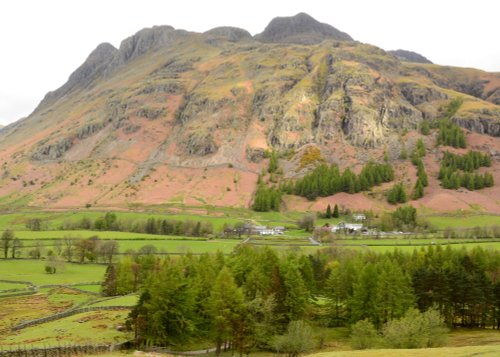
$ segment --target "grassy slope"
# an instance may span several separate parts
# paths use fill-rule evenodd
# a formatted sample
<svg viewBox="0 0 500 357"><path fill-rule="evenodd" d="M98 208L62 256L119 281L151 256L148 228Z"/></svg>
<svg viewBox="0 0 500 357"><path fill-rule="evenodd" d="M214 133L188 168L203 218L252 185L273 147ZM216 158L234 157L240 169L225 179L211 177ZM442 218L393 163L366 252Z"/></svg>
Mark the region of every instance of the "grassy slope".
<svg viewBox="0 0 500 357"><path fill-rule="evenodd" d="M127 335L116 330L116 326L124 324L128 311L97 311L74 315L63 319L46 323L41 326L35 326L23 329L17 333L12 333L7 335L0 339L0 344L4 346L15 346L19 345L40 346L49 345L54 346L67 344L69 342L77 344L96 343L117 343L127 340Z"/></svg>
<svg viewBox="0 0 500 357"><path fill-rule="evenodd" d="M0 260L0 279L8 280L27 281L34 283L35 285L64 284L84 282L96 282L102 280L106 268L104 265L86 264L72 264L66 263L63 270L55 274L46 274L44 268L46 262L39 260Z"/></svg>
<svg viewBox="0 0 500 357"><path fill-rule="evenodd" d="M112 299L108 299L92 304L89 305L91 306L97 307L108 306L133 306L137 303L138 299L138 295L128 295L126 296L120 296Z"/></svg>
<svg viewBox="0 0 500 357"><path fill-rule="evenodd" d="M448 347L424 349L385 349L375 350L353 351L326 352L309 355L311 357L382 357L421 357L434 356L445 357L478 356L492 357L500 355L500 345L489 345L487 346Z"/></svg>

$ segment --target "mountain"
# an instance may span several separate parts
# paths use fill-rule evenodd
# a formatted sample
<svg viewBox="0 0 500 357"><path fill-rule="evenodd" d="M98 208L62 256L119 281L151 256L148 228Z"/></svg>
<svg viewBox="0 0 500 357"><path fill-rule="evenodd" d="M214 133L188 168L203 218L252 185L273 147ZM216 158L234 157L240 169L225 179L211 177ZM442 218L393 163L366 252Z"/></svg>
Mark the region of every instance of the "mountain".
<svg viewBox="0 0 500 357"><path fill-rule="evenodd" d="M424 198L413 203L434 210L472 210L500 212L497 186L474 192L443 190L436 179L443 147L435 148L437 131L425 137L417 132L424 119L443 117L446 108L454 99L461 98L462 103L450 119L466 129L470 148L489 153L493 159L492 172L499 183L500 133L500 73L402 61L378 47L353 41L349 36L304 14L295 17L274 19L260 35L253 37L244 29L221 27L202 33L177 30L170 26L159 26L142 30L124 40L117 49L108 43L99 45L61 87L47 94L32 114L0 130L0 161L3 167L0 182L0 206L4 208L28 207L73 208L88 206L126 208L131 206L177 204L196 206L210 205L248 207L252 200L259 174L267 168L269 149L280 153L280 170L285 178L300 177L319 162L331 162L358 172L365 162L387 158L396 166L397 179L411 188L416 180L415 169L408 160L398 160L404 144L410 153L419 137L425 141L428 151L425 161L431 183ZM382 194L389 187L382 185L370 193L342 194L312 202L296 197L285 197L286 209L323 209L324 202L334 202L356 209L388 209Z"/></svg>
<svg viewBox="0 0 500 357"><path fill-rule="evenodd" d="M400 49L392 51L388 51L388 53L392 54L400 60L403 61L419 63L423 63L432 64L432 62L425 57L417 53L410 51Z"/></svg>
<svg viewBox="0 0 500 357"><path fill-rule="evenodd" d="M330 25L319 22L307 14L300 13L292 17L278 17L272 20L262 33L255 36L256 40L267 43L287 43L304 44L306 45L319 43L325 40L352 41L354 40L347 34L338 30Z"/></svg>

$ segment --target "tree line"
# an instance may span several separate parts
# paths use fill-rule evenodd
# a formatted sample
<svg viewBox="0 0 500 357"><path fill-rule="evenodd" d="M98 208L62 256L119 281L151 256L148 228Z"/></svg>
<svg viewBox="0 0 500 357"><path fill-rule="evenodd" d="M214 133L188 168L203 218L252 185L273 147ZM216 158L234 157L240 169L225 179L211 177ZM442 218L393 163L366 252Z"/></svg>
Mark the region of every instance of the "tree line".
<svg viewBox="0 0 500 357"><path fill-rule="evenodd" d="M483 154L476 151L470 151L464 155L458 155L445 151L440 166L438 177L441 181L442 187L448 189L457 189L461 187L467 188L469 190L478 190L486 187L490 187L494 186L494 179L492 174L488 172L482 174L475 171L481 167L487 167L491 166L491 157L487 154Z"/></svg>
<svg viewBox="0 0 500 357"><path fill-rule="evenodd" d="M450 120L456 113L460 108L463 103L463 99L458 97L451 100L446 107L444 111L444 118L437 121L439 131L437 139L437 144L442 145L451 146L457 148L466 148L467 144L465 134L463 130L457 125Z"/></svg>
<svg viewBox="0 0 500 357"><path fill-rule="evenodd" d="M192 236L196 237L205 236L215 233L212 223L207 221L177 220L156 218L152 217L147 219L139 220L135 220L119 219L115 213L109 212L95 219L84 217L79 220L65 221L59 228L62 230L80 230L113 231L168 235ZM41 230L47 226L44 222L37 218L28 220L26 227L31 230Z"/></svg>
<svg viewBox="0 0 500 357"><path fill-rule="evenodd" d="M128 322L138 344L175 346L196 338L211 338L219 349L227 343L240 353L261 349L277 349L278 340L282 342L291 324L299 321L330 326L349 326L366 319L380 331L415 308L422 312L434 308L449 327L500 328L500 282L496 278L500 269L500 252L475 248L471 251L431 246L409 253L398 251L381 254L371 252L363 253L342 249L332 248L308 255L299 255L293 252L279 253L267 247L259 248L244 245L237 248L228 258L220 253L161 258L150 256L131 257L108 268L102 290L110 295L141 291L140 299L130 315ZM317 297L325 299L325 303L317 304Z"/></svg>
<svg viewBox="0 0 500 357"><path fill-rule="evenodd" d="M337 165L331 165L321 164L302 178L294 181L289 181L283 184L281 188L284 193L298 195L313 200L318 197L324 197L332 195L339 192L344 192L353 194L362 191L366 191L375 186L385 182L391 182L394 178L394 171L392 165L385 163L381 164L373 162L368 162L362 169L358 176L348 168L341 173Z"/></svg>

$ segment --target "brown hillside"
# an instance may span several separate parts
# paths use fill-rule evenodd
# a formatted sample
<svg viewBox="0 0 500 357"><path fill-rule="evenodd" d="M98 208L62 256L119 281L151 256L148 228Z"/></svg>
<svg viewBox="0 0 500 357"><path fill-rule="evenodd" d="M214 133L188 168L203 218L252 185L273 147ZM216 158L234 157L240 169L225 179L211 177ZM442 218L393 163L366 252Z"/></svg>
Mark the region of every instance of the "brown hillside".
<svg viewBox="0 0 500 357"><path fill-rule="evenodd" d="M499 184L500 134L500 74L468 69L404 62L376 47L352 41L348 35L336 39L337 29L305 19L298 21L280 21L260 36L267 36L264 43L240 29L225 27L199 34L162 26L143 30L123 41L119 50L108 44L99 45L61 88L48 94L30 116L0 130L0 161L3 167L0 182L0 205L9 208L23 206L58 208L82 207L86 205L125 208L133 204L160 204L217 205L247 207L251 201L258 175L267 164L263 150L274 148L281 152L300 152L305 146L316 145L326 161L360 170L361 164L371 159L380 160L385 152L397 166L398 176L410 186L415 182L415 171L411 163L398 160L403 142L411 149L419 135L416 131L424 118L432 119L442 115L442 108L454 98L462 96L464 103L452 119L468 131L470 147L489 152L493 158L492 172ZM441 149L436 149L434 134L425 138L429 154L425 160L431 184L424 198L414 203L435 210L473 209L500 213L498 186L476 192L442 190L436 178ZM296 198L286 198L288 209L321 209L329 201L358 209L387 207L382 197L384 186L369 194L339 195L313 203ZM298 168L292 153L280 162L287 178L302 175L307 168ZM307 34L307 41L300 41L301 33Z"/></svg>

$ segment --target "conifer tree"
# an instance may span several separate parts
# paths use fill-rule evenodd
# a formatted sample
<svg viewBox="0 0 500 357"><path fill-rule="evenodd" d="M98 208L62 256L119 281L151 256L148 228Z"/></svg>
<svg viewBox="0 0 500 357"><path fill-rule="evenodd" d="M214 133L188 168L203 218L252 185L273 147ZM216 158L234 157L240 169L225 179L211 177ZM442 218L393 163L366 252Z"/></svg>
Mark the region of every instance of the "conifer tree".
<svg viewBox="0 0 500 357"><path fill-rule="evenodd" d="M424 195L424 187L420 178L418 178L415 186L412 198L415 200L416 200L423 197Z"/></svg>
<svg viewBox="0 0 500 357"><path fill-rule="evenodd" d="M423 120L421 127L421 133L426 136L430 134L430 128L429 121L427 120Z"/></svg>
<svg viewBox="0 0 500 357"><path fill-rule="evenodd" d="M244 299L242 291L238 288L230 271L227 267L223 267L219 273L214 283L208 302L208 312L212 318L212 322L216 347L216 356L220 355L223 343L233 341L239 324L245 315L244 308Z"/></svg>
<svg viewBox="0 0 500 357"><path fill-rule="evenodd" d="M340 214L339 216L339 209L337 204L335 204L334 209L332 215L332 217L337 218L339 218Z"/></svg>
<svg viewBox="0 0 500 357"><path fill-rule="evenodd" d="M332 213L330 204L328 204L326 211L325 217L328 219L332 218Z"/></svg>

